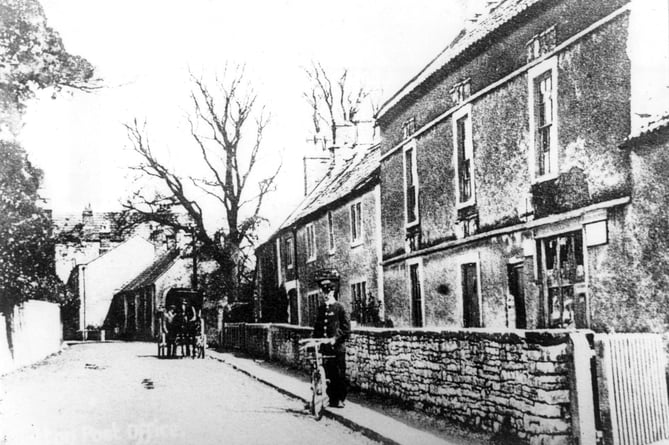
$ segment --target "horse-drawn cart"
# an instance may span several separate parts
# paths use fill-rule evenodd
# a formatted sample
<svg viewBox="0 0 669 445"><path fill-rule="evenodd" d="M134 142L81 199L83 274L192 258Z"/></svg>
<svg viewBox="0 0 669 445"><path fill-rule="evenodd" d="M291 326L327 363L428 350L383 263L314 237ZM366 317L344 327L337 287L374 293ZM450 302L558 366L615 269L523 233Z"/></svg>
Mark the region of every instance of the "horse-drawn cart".
<svg viewBox="0 0 669 445"><path fill-rule="evenodd" d="M205 358L206 341L205 326L202 315L203 297L201 293L193 290L180 288L173 288L166 293L164 309L158 312L159 330L157 338L158 358L175 357L180 356L184 357Z"/></svg>

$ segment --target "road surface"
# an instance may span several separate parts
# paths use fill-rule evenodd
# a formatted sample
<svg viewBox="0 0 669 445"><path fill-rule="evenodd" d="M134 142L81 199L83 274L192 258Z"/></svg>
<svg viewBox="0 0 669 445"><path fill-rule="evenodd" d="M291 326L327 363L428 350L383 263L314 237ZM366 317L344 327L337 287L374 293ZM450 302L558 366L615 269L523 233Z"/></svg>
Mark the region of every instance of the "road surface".
<svg viewBox="0 0 669 445"><path fill-rule="evenodd" d="M92 343L74 345L43 363L0 378L0 445L49 444L124 444L148 445L153 444L315 444L320 445L371 444L375 442L329 419L318 422L308 415L302 402L288 397L214 359L196 360L186 359L158 360L155 356L155 345L146 343Z"/></svg>

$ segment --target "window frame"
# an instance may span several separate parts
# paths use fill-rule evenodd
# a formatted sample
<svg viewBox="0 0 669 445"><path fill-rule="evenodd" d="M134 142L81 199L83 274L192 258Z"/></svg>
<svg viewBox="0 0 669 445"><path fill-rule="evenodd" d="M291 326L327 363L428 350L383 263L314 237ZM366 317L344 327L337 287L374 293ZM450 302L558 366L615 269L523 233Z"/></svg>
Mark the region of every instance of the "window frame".
<svg viewBox="0 0 669 445"><path fill-rule="evenodd" d="M359 199L352 202L349 207L350 231L350 237L351 247L354 247L363 244L363 218L362 220L363 211L362 200ZM356 227L356 222L358 222L358 227ZM357 208L357 210L353 210Z"/></svg>
<svg viewBox="0 0 669 445"><path fill-rule="evenodd" d="M419 224L420 223L419 206L418 200L419 196L419 186L417 164L417 145L415 140L413 140L404 146L402 151L403 169L404 213L405 228L409 228ZM409 193L407 181L407 152L411 150L411 172L413 181L412 182L414 189L414 212L415 218L411 221L409 221L409 216L408 199Z"/></svg>
<svg viewBox="0 0 669 445"><path fill-rule="evenodd" d="M536 183L557 178L559 174L558 130L559 126L558 107L558 72L557 57L553 56L536 65L528 70L528 90L530 141L529 147L530 153L528 158L531 182ZM548 135L550 139L549 144L549 150L550 170L542 174L538 173L538 154L540 141L538 124L539 114L539 101L540 88L538 84L547 74L551 78L551 91L550 98L552 102L550 127Z"/></svg>
<svg viewBox="0 0 669 445"><path fill-rule="evenodd" d="M305 227L306 244L307 252L307 262L312 262L316 260L317 256L316 235L315 231L315 227L313 223L308 223Z"/></svg>
<svg viewBox="0 0 669 445"><path fill-rule="evenodd" d="M367 280L361 278L350 281L349 285L351 294L350 295L350 302L352 310L355 313L357 297L359 297L359 301L361 302L362 308L364 310L368 304L367 297ZM355 321L362 323L362 313L357 314L360 318Z"/></svg>
<svg viewBox="0 0 669 445"><path fill-rule="evenodd" d="M424 275L423 258L415 258L407 260L406 265L407 283L409 288L410 308L410 322L412 327L417 328L422 328L426 326L425 311L425 296ZM421 323L419 327L414 324L414 296L412 290L411 270L413 266L417 267L418 277L418 285L420 292L420 309Z"/></svg>
<svg viewBox="0 0 669 445"><path fill-rule="evenodd" d="M328 232L328 250L330 254L334 253L336 249L336 244L334 234L334 217L333 213L330 209L326 215L327 224Z"/></svg>
<svg viewBox="0 0 669 445"><path fill-rule="evenodd" d="M459 286L460 296L460 318L462 321L463 328L477 328L475 327L465 327L465 290L463 286L463 273L465 265L475 264L476 268L477 292L476 296L478 303L478 323L480 328L484 327L482 294L481 267L480 255L476 252L465 255L460 258L458 262L458 276L457 285Z"/></svg>
<svg viewBox="0 0 669 445"><path fill-rule="evenodd" d="M453 160L455 175L456 189L456 208L459 209L471 206L476 203L474 164L473 130L472 119L472 104L466 104L453 113L452 117L453 139ZM465 135L464 146L464 158L469 160L469 169L470 195L467 200L462 201L460 190L460 176L461 172L460 165L459 122L465 119L464 126Z"/></svg>
<svg viewBox="0 0 669 445"><path fill-rule="evenodd" d="M293 269L295 260L294 255L294 240L291 235L284 240L286 257L285 259L286 261L286 269Z"/></svg>

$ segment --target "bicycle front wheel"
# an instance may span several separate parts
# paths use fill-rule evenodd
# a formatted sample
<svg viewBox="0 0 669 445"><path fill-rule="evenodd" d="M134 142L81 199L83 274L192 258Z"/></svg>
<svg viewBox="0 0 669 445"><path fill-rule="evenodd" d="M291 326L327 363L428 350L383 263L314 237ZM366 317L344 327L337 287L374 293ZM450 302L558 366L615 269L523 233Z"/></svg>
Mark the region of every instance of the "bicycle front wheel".
<svg viewBox="0 0 669 445"><path fill-rule="evenodd" d="M311 406L312 414L316 420L322 419L326 396L326 386L325 373L323 368L319 366L312 374L312 401Z"/></svg>

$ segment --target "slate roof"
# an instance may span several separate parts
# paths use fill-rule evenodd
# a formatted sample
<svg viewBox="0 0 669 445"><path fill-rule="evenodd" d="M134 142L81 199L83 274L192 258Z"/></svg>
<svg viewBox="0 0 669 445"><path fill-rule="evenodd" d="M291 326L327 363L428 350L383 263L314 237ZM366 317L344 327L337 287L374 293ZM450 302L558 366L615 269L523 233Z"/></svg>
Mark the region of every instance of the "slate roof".
<svg viewBox="0 0 669 445"><path fill-rule="evenodd" d="M88 222L84 225L84 218L81 212L79 213L54 213L52 217L52 222L55 235L74 230L80 223L83 230L82 234L85 240L99 239L101 235L109 235L115 233L117 228L116 219L120 213L118 212L93 212L91 217Z"/></svg>
<svg viewBox="0 0 669 445"><path fill-rule="evenodd" d="M152 284L170 268L175 262L179 255L178 249L173 249L168 251L157 259L136 277L125 285L119 292L127 292L139 289Z"/></svg>
<svg viewBox="0 0 669 445"><path fill-rule="evenodd" d="M418 88L431 76L458 56L522 13L535 4L544 0L502 0L490 11L479 19L476 24L468 29L463 29L453 41L415 76L381 106L376 116L380 118L394 107L405 97Z"/></svg>
<svg viewBox="0 0 669 445"><path fill-rule="evenodd" d="M621 148L627 148L639 143L651 141L655 138L659 137L669 129L669 115L666 115L642 128L636 132L632 134L621 144Z"/></svg>
<svg viewBox="0 0 669 445"><path fill-rule="evenodd" d="M362 188L377 179L380 160L380 153L379 144L368 147L359 147L350 158L344 161L339 167L330 170L313 190L284 222L280 227L279 231L288 227L331 204Z"/></svg>

